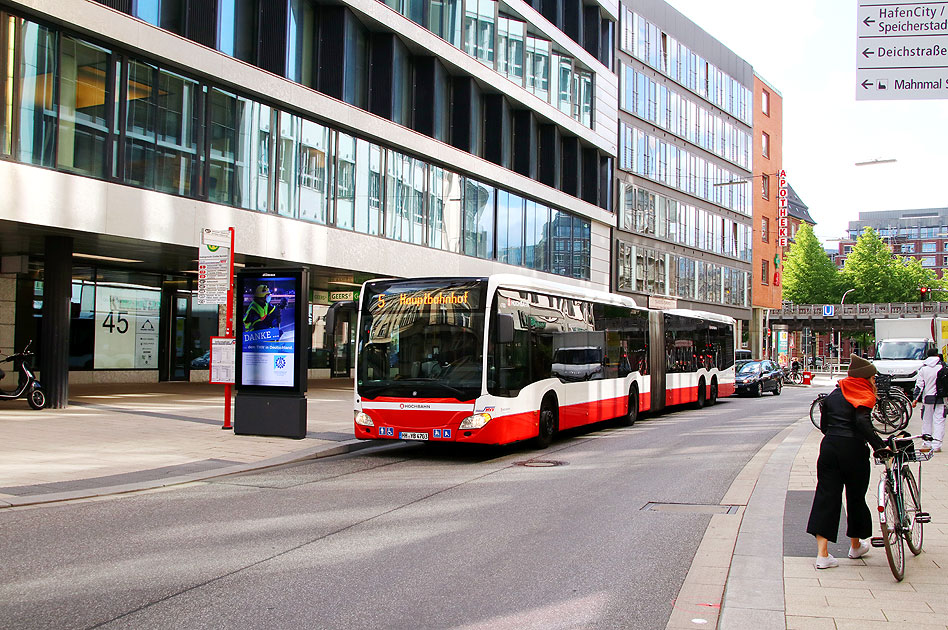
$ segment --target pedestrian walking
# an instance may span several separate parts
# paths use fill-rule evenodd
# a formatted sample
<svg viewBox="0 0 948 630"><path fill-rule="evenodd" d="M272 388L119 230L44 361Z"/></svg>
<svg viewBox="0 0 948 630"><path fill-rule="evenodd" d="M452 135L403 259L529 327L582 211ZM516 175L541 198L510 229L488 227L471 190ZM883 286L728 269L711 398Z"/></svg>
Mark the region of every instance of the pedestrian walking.
<svg viewBox="0 0 948 630"><path fill-rule="evenodd" d="M870 478L869 445L875 450L884 448L885 444L872 428L871 412L876 400L875 377L876 369L871 363L852 353L847 376L839 381L837 388L824 399L821 412L821 429L823 433L817 465L817 485L806 531L815 536L817 544L816 569L825 569L838 566L838 561L828 551L828 541L836 542L842 502L842 493L846 492L847 512L847 534L851 543L849 558L856 559L866 555L871 547L867 540L872 534L872 516L865 500Z"/></svg>
<svg viewBox="0 0 948 630"><path fill-rule="evenodd" d="M948 393L948 369L943 362L937 349L932 348L927 351L927 356L919 370L916 377L913 400L913 407L922 402L922 434L932 435L932 442L923 442L923 448L928 449L934 448L935 452L941 452L945 428L945 411L944 398Z"/></svg>

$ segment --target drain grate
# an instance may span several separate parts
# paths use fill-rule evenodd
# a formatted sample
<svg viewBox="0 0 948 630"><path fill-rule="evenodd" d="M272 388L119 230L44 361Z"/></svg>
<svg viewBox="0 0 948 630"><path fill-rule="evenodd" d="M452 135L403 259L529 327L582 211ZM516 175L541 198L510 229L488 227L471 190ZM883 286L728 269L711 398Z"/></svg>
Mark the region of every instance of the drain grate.
<svg viewBox="0 0 948 630"><path fill-rule="evenodd" d="M642 511L652 511L678 513L721 514L736 514L738 510L739 506L733 505L707 504L675 503L668 503L650 502L641 508Z"/></svg>
<svg viewBox="0 0 948 630"><path fill-rule="evenodd" d="M526 461L516 462L515 465L520 466L541 468L563 466L567 465L567 462L554 460L528 460Z"/></svg>

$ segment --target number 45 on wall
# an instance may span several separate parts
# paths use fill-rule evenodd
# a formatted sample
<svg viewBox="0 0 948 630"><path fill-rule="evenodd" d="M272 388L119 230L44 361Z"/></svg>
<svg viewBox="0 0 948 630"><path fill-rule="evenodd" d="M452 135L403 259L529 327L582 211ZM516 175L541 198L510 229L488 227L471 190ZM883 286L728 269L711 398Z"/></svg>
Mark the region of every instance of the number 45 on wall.
<svg viewBox="0 0 948 630"><path fill-rule="evenodd" d="M125 334L128 330L129 326L127 318L124 316L129 313L126 311L109 311L102 323L101 326L108 329L110 333L118 332L120 334Z"/></svg>

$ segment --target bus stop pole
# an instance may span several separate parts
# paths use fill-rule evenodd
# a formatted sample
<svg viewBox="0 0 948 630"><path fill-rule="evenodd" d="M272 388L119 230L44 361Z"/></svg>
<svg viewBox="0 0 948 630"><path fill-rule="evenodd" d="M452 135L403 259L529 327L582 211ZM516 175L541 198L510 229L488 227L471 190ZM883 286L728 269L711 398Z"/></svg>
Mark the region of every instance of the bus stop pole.
<svg viewBox="0 0 948 630"><path fill-rule="evenodd" d="M229 227L230 237L229 270L229 284L226 303L225 336L232 339L234 335L233 323L234 299L234 255L235 231L233 227ZM232 429L231 415L232 405L232 385L226 382L224 390L225 399L224 414L224 423L221 429L226 430Z"/></svg>

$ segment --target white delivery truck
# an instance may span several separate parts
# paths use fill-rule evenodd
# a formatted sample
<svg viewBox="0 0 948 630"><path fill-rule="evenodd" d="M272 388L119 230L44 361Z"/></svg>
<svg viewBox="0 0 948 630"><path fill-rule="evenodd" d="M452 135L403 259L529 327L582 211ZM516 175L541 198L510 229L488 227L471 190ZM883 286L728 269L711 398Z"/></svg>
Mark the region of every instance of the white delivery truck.
<svg viewBox="0 0 948 630"><path fill-rule="evenodd" d="M918 317L920 318L875 319L875 329L876 349L874 363L879 373L891 375L893 384L898 385L910 392L913 388L917 372L926 356L929 348L937 348L944 358L948 336L948 318L932 317Z"/></svg>

